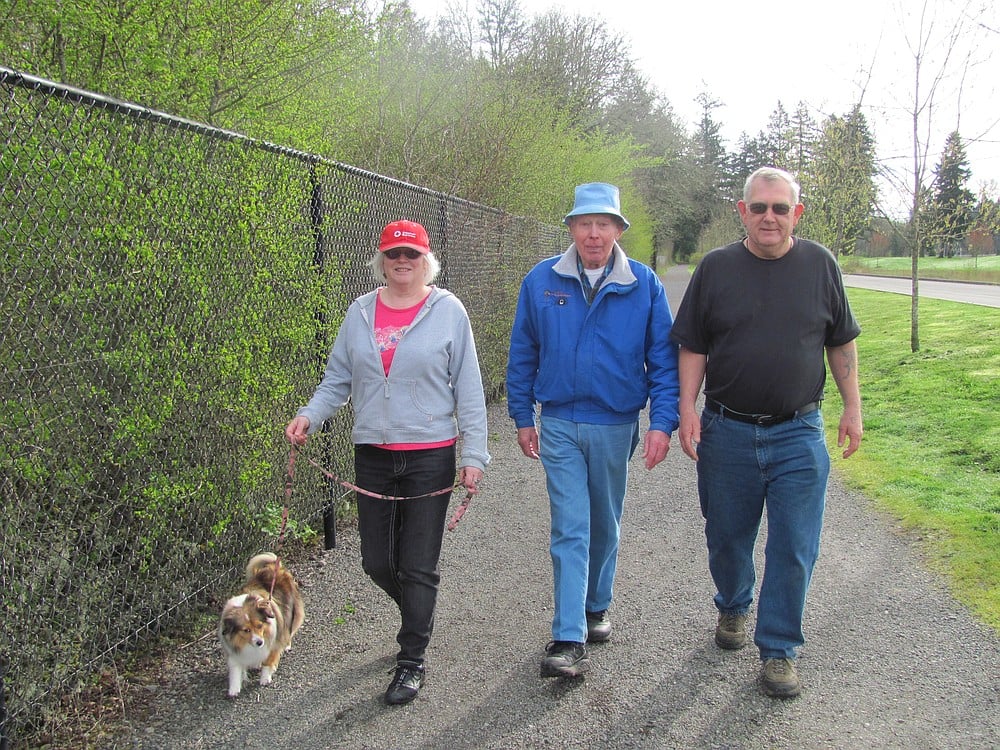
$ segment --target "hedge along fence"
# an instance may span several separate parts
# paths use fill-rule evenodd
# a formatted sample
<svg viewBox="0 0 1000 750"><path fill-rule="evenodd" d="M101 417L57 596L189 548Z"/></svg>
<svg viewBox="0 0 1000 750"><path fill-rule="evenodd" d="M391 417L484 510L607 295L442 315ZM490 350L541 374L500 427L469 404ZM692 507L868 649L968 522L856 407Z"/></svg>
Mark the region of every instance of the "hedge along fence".
<svg viewBox="0 0 1000 750"><path fill-rule="evenodd" d="M334 162L0 68L3 149L0 155L0 191L6 211L0 230L0 258L5 285L0 291L0 491L6 519L0 531L0 594L4 616L0 649L5 738L22 743L60 726L60 698L89 684L106 664L230 589L241 574L247 552L276 546L288 456L282 428L315 387L339 323L350 301L376 284L367 264L385 222L404 217L424 223L443 268L438 284L454 291L469 309L489 398L502 394L508 336L520 279L537 259L563 250L564 231ZM289 507L290 530L315 529L345 507L347 494L339 485L300 470ZM350 414L341 413L307 451L350 481Z"/></svg>

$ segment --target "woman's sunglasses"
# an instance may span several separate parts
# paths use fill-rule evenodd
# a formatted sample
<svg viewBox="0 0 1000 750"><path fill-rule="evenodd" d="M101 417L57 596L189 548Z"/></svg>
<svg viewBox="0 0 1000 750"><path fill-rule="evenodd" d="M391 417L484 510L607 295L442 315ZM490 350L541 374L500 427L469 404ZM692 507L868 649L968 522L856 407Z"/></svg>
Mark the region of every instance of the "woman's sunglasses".
<svg viewBox="0 0 1000 750"><path fill-rule="evenodd" d="M747 205L750 214L761 215L765 214L770 206L774 214L778 216L784 216L789 214L792 208L790 204L782 203L769 204L761 202L754 202Z"/></svg>
<svg viewBox="0 0 1000 750"><path fill-rule="evenodd" d="M401 255L405 254L406 257L411 260L416 260L423 254L419 251L412 248L392 248L384 252L385 256L391 260L395 260L399 259Z"/></svg>

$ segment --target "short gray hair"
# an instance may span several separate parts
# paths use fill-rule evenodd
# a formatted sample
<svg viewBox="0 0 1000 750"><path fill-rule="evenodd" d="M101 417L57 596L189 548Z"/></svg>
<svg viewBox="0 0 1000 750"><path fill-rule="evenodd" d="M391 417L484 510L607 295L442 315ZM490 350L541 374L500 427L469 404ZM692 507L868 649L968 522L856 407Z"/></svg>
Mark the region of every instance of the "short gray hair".
<svg viewBox="0 0 1000 750"><path fill-rule="evenodd" d="M743 198L744 202L749 201L752 183L758 180L771 183L781 181L785 182L788 186L791 192L792 204L795 205L799 203L800 193L800 186L792 174L784 170L773 167L761 167L749 175L744 185L743 194Z"/></svg>
<svg viewBox="0 0 1000 750"><path fill-rule="evenodd" d="M431 251L422 256L424 263L424 276L423 283L429 285L436 279L440 272L441 268L440 263ZM387 283L387 278L384 269L384 252L376 251L374 255L369 261L369 265L372 269L378 281L382 283Z"/></svg>

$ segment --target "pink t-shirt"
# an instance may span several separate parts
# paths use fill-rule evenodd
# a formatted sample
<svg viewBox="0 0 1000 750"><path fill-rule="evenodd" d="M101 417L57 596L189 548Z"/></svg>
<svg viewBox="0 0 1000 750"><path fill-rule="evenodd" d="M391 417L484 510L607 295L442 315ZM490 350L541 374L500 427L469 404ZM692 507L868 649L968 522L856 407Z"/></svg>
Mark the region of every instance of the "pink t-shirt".
<svg viewBox="0 0 1000 750"><path fill-rule="evenodd" d="M377 297L375 314L374 333L382 360L384 372L388 376L397 346L426 300L426 296L413 306L402 309L393 308L383 304L381 292ZM376 447L393 450L415 450L442 447L455 444L456 438L448 440L430 443L404 443L384 444Z"/></svg>

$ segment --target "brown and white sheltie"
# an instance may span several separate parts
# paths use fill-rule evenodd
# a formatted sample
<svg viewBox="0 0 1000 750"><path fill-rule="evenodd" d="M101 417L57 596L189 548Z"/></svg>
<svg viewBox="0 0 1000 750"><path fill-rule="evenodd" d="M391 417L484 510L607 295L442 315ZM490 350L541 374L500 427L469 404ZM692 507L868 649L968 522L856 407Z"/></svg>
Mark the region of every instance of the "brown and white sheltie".
<svg viewBox="0 0 1000 750"><path fill-rule="evenodd" d="M246 568L246 582L240 592L225 603L221 614L218 632L219 640L227 656L228 666L228 697L238 697L248 669L260 669L260 686L266 686L270 683L283 651L291 648L291 639L304 621L304 606L296 581L273 553L263 553L250 558Z"/></svg>

